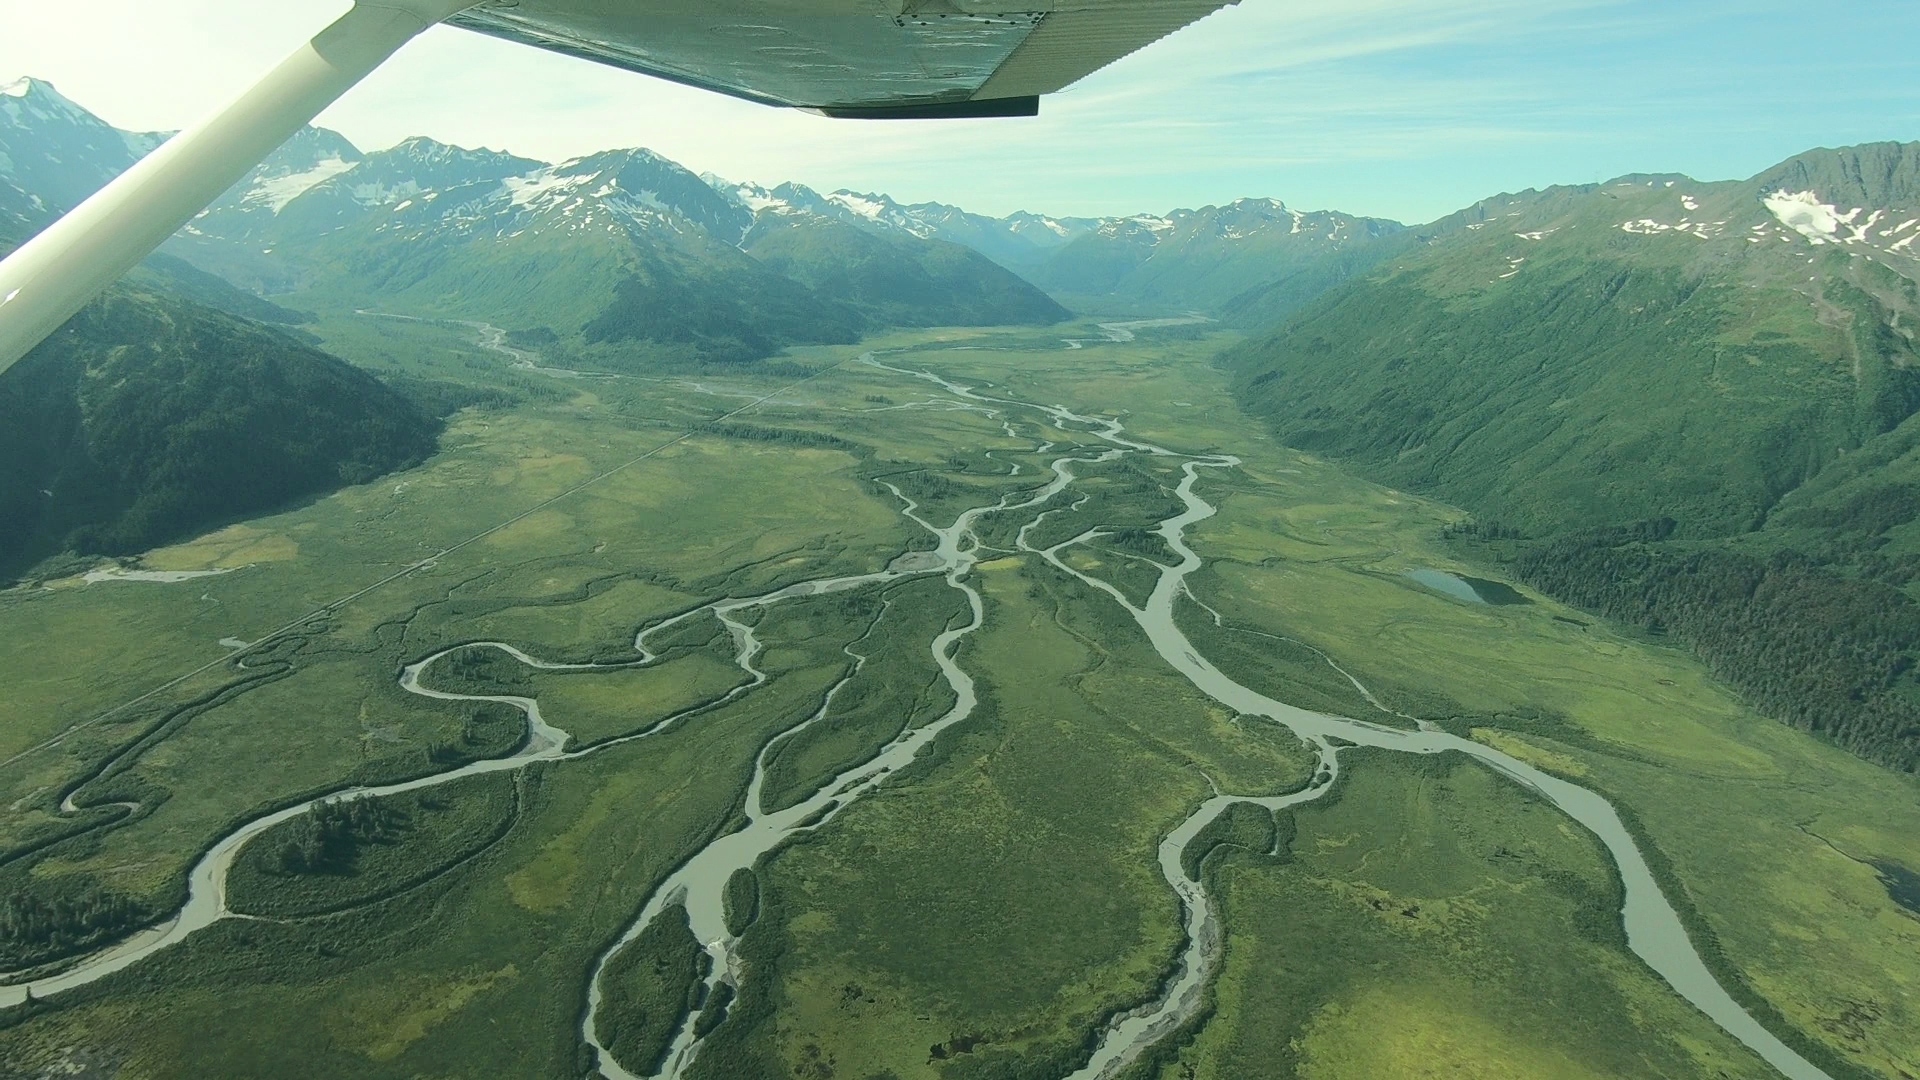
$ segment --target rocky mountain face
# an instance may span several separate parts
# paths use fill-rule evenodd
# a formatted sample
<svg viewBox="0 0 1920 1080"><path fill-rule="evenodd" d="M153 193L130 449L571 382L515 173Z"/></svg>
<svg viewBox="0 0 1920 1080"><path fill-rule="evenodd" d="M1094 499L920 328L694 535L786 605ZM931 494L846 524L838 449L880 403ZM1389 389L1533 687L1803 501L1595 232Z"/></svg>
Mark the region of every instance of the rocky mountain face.
<svg viewBox="0 0 1920 1080"><path fill-rule="evenodd" d="M109 126L41 80L24 78L0 87L0 232L18 234L37 229L96 190L164 141L165 134L124 132Z"/></svg>

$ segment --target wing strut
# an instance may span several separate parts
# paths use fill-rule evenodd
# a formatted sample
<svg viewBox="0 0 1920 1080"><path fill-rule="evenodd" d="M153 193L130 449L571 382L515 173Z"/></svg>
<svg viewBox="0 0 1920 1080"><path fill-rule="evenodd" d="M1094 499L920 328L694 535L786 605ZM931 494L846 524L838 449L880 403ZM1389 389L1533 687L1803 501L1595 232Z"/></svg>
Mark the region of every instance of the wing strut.
<svg viewBox="0 0 1920 1080"><path fill-rule="evenodd" d="M0 262L0 373L6 370L258 164L263 159L420 32L472 4L475 0L357 0L355 6L220 114L176 136Z"/></svg>

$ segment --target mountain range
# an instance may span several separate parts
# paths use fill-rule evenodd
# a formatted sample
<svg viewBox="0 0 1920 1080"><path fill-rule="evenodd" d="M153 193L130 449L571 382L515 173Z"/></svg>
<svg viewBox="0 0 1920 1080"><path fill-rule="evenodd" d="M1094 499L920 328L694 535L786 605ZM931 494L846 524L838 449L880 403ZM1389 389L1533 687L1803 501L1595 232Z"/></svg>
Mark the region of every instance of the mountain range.
<svg viewBox="0 0 1920 1080"><path fill-rule="evenodd" d="M1066 307L1134 313L1208 312L1247 326L1283 316L1324 290L1386 259L1407 237L1401 224L1329 211L1301 212L1269 199L1114 218L1059 218L1023 212L996 218L937 203L901 204L885 195L844 190L823 194L792 182L769 188L694 173L645 149L614 150L552 165L509 154L415 138L369 154L326 129L308 127L169 242L167 253L259 294L308 296L315 307L381 301L424 312L514 322L519 330L545 329L612 364L756 359L792 342L841 341L877 326L1046 324L1068 317ZM118 131L36 79L7 88L13 123L0 123L0 214L22 227L45 221L49 207L72 205L166 136ZM653 313L675 310L685 289L712 298L713 318L655 326ZM57 172L19 162L62 162Z"/></svg>

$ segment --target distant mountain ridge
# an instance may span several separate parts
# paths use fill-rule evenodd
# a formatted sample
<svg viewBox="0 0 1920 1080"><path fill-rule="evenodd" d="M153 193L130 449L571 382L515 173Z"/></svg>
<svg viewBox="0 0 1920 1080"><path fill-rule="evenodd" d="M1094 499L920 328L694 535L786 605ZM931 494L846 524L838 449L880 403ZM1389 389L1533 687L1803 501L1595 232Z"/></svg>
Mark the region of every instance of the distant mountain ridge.
<svg viewBox="0 0 1920 1080"><path fill-rule="evenodd" d="M1094 311L1204 312L1244 326L1271 321L1384 258L1403 229L1398 223L1325 211L1304 213L1267 199L1117 218L1058 217L1022 212L996 218L942 203L902 204L883 194L843 189L824 194L792 182L768 188L695 174L646 150L611 150L554 166L490 149L467 150L419 137L367 154L334 132L308 127L168 243L170 253L260 293L318 292L324 300L343 301L356 285L401 282L401 300L465 317L494 316L575 335L617 301L615 285L645 267L676 269L734 299L721 303L751 324L707 356L764 352L786 342L842 340L849 322L864 326L1052 322L1068 316L1055 297ZM13 177L1 161L0 214L45 223L46 208L11 209L38 194L50 205L67 206L135 160L133 153L158 137L119 133L38 82L18 96L49 100L42 112L65 126L64 143L84 162L49 201L39 177ZM580 232L573 224L524 210L561 192L570 196L560 215L592 216L591 204L607 203L597 220L627 234L627 242L599 243L598 264L531 251L523 271L568 296L568 310L558 314L513 307L501 270L521 253L478 250L468 242L491 226L494 240L521 248L528 233ZM736 298L765 279L708 244L709 240L777 261L782 275L821 294L822 321L777 317L762 327ZM425 274L419 257L349 256L349 242L382 246L399 234L413 243L450 247ZM622 177L614 191L568 183L611 168ZM774 242L770 227L748 233L771 214L787 235ZM22 147L17 159L44 155L45 145ZM855 240L848 227L884 242ZM687 342L659 340L670 352Z"/></svg>
<svg viewBox="0 0 1920 1080"><path fill-rule="evenodd" d="M881 235L896 234L964 245L1025 277L1039 268L1064 246L1102 224L1095 218L1057 218L1022 211L999 219L939 203L900 204L884 194L861 193L843 189L824 195L792 181L769 189L750 183L734 183L709 173L702 178L729 198L752 211L805 212L863 227Z"/></svg>
<svg viewBox="0 0 1920 1080"><path fill-rule="evenodd" d="M1052 217L1021 212L997 219L940 203L901 204L884 195L841 190L823 195L803 185L787 183L771 188L731 182L710 174L704 178L739 204L756 212L808 213L844 222L874 233L943 240L970 247L1074 305L1129 312L1202 310L1246 327L1274 321L1326 290L1386 258L1412 235L1398 222L1328 211L1299 212L1274 199L1248 198L1223 205L1117 217Z"/></svg>
<svg viewBox="0 0 1920 1080"><path fill-rule="evenodd" d="M816 214L801 233L756 229L757 211L669 160L645 149L613 150L553 165L490 151L471 151L414 138L326 176L318 166L286 175L316 178L245 237L282 251L307 289L339 299L371 294L420 312L440 312L552 330L589 354L587 363L628 364L634 348L657 359L739 362L772 354L787 343L844 342L877 325L1055 323L1069 314L1038 290L987 259L932 238L853 241L844 221ZM240 208L263 205L263 189L285 197L288 179L257 175L193 224L209 236Z"/></svg>
<svg viewBox="0 0 1920 1080"><path fill-rule="evenodd" d="M1144 309L1196 309L1228 315L1230 321L1247 325L1276 320L1327 290L1390 256L1406 229L1401 223L1328 211L1302 212L1273 199L1249 198L1218 206L1103 221L1097 228L1072 240L1035 273L1035 282L1059 295L1077 298L1102 297L1106 305Z"/></svg>

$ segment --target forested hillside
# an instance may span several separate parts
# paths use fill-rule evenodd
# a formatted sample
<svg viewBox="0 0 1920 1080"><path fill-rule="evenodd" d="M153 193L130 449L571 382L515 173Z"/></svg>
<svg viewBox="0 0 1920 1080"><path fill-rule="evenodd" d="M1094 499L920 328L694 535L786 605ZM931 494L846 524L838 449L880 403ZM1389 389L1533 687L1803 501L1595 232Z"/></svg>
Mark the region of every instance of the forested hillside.
<svg viewBox="0 0 1920 1080"><path fill-rule="evenodd" d="M761 214L741 246L769 268L806 285L821 295L855 306L877 325L906 326L1048 324L1068 319L1070 313L1048 295L970 248L940 240L910 240L868 232L843 222L816 215Z"/></svg>
<svg viewBox="0 0 1920 1080"><path fill-rule="evenodd" d="M220 522L260 512L418 462L433 450L439 425L375 378L282 333L175 297L122 285L113 289L0 378L0 510L0 580L10 579L47 556L61 552L128 555Z"/></svg>
<svg viewBox="0 0 1920 1080"><path fill-rule="evenodd" d="M1483 525L1460 535L1481 557L1506 560L1522 581L1587 608L1687 643L1766 711L1904 769L1920 765L1920 614L1909 591L1920 556L1920 470L1912 456L1920 434L1920 361L1910 329L1919 298L1913 146L1883 145L1806 154L1748 182L1705 184L1670 175L1496 197L1421 232L1421 242L1226 355L1242 398L1288 443L1353 462L1384 482L1437 495L1474 511Z"/></svg>

